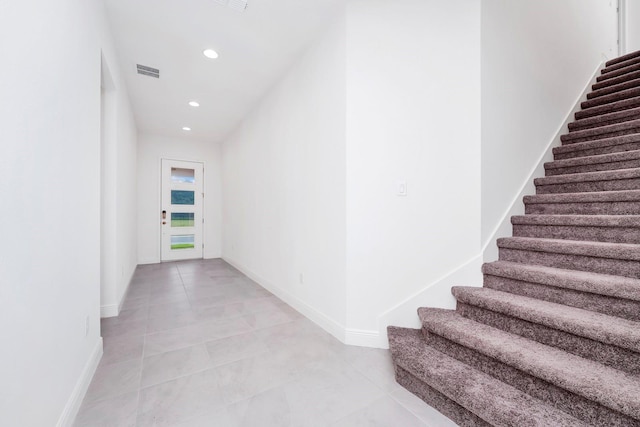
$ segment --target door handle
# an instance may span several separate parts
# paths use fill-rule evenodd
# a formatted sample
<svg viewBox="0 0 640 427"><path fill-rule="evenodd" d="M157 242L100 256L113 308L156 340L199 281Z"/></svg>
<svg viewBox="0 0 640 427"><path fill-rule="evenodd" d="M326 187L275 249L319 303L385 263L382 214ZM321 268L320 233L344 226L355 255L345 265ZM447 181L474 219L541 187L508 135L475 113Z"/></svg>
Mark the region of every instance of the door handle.
<svg viewBox="0 0 640 427"><path fill-rule="evenodd" d="M166 223L166 210L163 210L162 213L162 224L165 225Z"/></svg>

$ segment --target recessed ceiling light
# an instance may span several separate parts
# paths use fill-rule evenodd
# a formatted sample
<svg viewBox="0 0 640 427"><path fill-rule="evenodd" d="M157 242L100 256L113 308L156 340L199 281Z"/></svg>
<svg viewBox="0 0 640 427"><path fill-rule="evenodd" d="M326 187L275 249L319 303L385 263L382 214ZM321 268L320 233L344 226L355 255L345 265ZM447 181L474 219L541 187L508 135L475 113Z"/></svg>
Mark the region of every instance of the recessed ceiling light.
<svg viewBox="0 0 640 427"><path fill-rule="evenodd" d="M196 101L190 101L189 104L190 106L194 107L198 107L201 105Z"/></svg>
<svg viewBox="0 0 640 427"><path fill-rule="evenodd" d="M191 128L189 127L183 127L182 130L187 131L191 131Z"/></svg>
<svg viewBox="0 0 640 427"><path fill-rule="evenodd" d="M218 54L215 50L211 49L207 49L203 51L203 53L207 58L214 59L218 58L219 55Z"/></svg>

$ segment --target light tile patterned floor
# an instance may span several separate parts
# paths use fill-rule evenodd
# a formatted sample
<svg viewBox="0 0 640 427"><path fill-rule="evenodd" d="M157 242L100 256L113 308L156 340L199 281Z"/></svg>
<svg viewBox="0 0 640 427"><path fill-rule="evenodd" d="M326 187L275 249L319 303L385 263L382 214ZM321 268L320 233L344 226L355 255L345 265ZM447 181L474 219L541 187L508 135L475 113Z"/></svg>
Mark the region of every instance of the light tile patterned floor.
<svg viewBox="0 0 640 427"><path fill-rule="evenodd" d="M103 320L104 354L75 422L76 427L107 426L238 427L329 426L450 427L456 425L394 382L392 365L388 351L344 345L222 260L198 260L142 266L137 268L120 316Z"/></svg>

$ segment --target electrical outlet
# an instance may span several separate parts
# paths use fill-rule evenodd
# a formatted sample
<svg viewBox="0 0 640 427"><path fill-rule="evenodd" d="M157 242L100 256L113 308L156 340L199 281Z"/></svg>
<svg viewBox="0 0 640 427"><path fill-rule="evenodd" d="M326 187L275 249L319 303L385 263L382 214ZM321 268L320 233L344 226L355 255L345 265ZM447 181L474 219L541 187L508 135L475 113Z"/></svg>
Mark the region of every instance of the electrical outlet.
<svg viewBox="0 0 640 427"><path fill-rule="evenodd" d="M86 338L89 334L90 324L90 317L87 315L85 318L85 336Z"/></svg>

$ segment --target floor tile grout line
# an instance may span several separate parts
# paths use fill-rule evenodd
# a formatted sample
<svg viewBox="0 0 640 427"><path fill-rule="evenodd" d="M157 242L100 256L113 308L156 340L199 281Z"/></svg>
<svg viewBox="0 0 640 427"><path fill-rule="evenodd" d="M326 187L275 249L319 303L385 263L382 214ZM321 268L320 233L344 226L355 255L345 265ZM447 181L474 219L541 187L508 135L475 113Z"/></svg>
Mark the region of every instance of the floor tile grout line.
<svg viewBox="0 0 640 427"><path fill-rule="evenodd" d="M141 391L168 383L199 374L216 369L216 368L220 366L212 366L210 365L205 368L196 370L182 375L164 380L156 383L150 384L144 386L143 387L141 383L139 390Z"/></svg>

